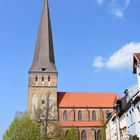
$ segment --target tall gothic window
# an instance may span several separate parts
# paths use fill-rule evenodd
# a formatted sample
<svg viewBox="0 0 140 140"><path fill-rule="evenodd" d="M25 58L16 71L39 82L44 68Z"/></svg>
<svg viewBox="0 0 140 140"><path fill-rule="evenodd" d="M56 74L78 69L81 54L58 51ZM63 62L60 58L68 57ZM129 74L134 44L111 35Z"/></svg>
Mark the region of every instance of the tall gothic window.
<svg viewBox="0 0 140 140"><path fill-rule="evenodd" d="M50 83L50 76L48 76L48 80Z"/></svg>
<svg viewBox="0 0 140 140"><path fill-rule="evenodd" d="M36 83L38 81L38 77L36 75L35 79Z"/></svg>
<svg viewBox="0 0 140 140"><path fill-rule="evenodd" d="M64 111L63 116L63 120L66 121L68 120L68 116L67 111Z"/></svg>
<svg viewBox="0 0 140 140"><path fill-rule="evenodd" d="M41 100L40 108L43 110L46 108L46 95L42 93L41 97L40 101Z"/></svg>
<svg viewBox="0 0 140 140"><path fill-rule="evenodd" d="M94 110L92 113L92 120L95 121L96 121L96 112Z"/></svg>
<svg viewBox="0 0 140 140"><path fill-rule="evenodd" d="M32 115L34 116L35 115L35 111L37 108L37 99L36 95L33 95L32 98Z"/></svg>
<svg viewBox="0 0 140 140"><path fill-rule="evenodd" d="M49 75L48 77L48 86L50 86L51 85L50 80L51 80Z"/></svg>
<svg viewBox="0 0 140 140"><path fill-rule="evenodd" d="M68 129L65 133L66 137L67 136L69 132Z"/></svg>
<svg viewBox="0 0 140 140"><path fill-rule="evenodd" d="M81 134L81 140L87 140L87 135L85 130L83 130Z"/></svg>
<svg viewBox="0 0 140 140"><path fill-rule="evenodd" d="M53 120L51 119L56 118L56 108L57 110L54 96L50 93L47 94L49 94L47 99L49 111L49 119Z"/></svg>
<svg viewBox="0 0 140 140"><path fill-rule="evenodd" d="M92 130L92 140L96 140L96 131L94 130Z"/></svg>
<svg viewBox="0 0 140 140"><path fill-rule="evenodd" d="M97 133L97 140L101 140L101 132L100 129Z"/></svg>
<svg viewBox="0 0 140 140"><path fill-rule="evenodd" d="M73 116L73 121L75 121L75 110L73 108L72 112Z"/></svg>
<svg viewBox="0 0 140 140"><path fill-rule="evenodd" d="M44 76L42 76L42 81L44 81Z"/></svg>
<svg viewBox="0 0 140 140"><path fill-rule="evenodd" d="M81 121L82 119L82 112L80 110L78 113L78 120Z"/></svg>

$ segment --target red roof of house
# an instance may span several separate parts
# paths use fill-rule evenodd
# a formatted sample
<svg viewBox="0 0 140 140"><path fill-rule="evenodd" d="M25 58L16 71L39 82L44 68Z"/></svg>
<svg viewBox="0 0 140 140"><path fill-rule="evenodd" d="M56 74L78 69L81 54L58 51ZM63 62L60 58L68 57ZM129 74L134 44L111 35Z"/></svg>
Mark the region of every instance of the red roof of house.
<svg viewBox="0 0 140 140"><path fill-rule="evenodd" d="M82 127L82 126L86 127L95 126L93 127L99 126L103 126L103 123L100 121L78 121L74 122L70 121L63 121L59 122L60 125L64 127L68 127L73 126Z"/></svg>
<svg viewBox="0 0 140 140"><path fill-rule="evenodd" d="M103 93L87 92L58 92L57 96L58 100L57 99L58 103L58 107L97 107L95 108L102 107L113 107L114 101L117 96L117 98L119 97L117 93Z"/></svg>

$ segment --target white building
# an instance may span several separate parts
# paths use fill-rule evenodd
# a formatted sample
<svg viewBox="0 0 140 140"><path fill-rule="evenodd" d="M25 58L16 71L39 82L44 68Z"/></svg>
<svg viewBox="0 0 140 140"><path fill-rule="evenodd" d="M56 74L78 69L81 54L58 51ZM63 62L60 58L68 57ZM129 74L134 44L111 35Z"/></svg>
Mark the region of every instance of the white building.
<svg viewBox="0 0 140 140"><path fill-rule="evenodd" d="M136 136L140 138L140 53L135 53L133 59L133 73L137 75L137 77L138 83L131 86L125 90L125 97L122 97L122 98L115 101L114 104L114 108L115 108L114 112L112 116L108 117L108 121L106 123L106 139L109 140L129 140L129 137L132 136Z"/></svg>
<svg viewBox="0 0 140 140"><path fill-rule="evenodd" d="M128 131L129 135L133 136L136 135L140 138L140 53L136 53L135 55L134 53L133 62L133 73L137 75L138 84L133 85L125 90L126 98L127 102L126 113L126 117L128 125Z"/></svg>
<svg viewBox="0 0 140 140"><path fill-rule="evenodd" d="M133 100L134 100L134 116L135 118L134 117L135 121L136 130L136 134L140 139L140 91L135 97Z"/></svg>
<svg viewBox="0 0 140 140"><path fill-rule="evenodd" d="M106 140L120 140L120 136L119 125L119 121L117 117L116 118L116 113L114 111L114 113L109 115L111 116L109 117L107 122L106 125Z"/></svg>
<svg viewBox="0 0 140 140"><path fill-rule="evenodd" d="M128 130L128 126L126 118L126 113L125 113L119 118L120 126L120 134L121 140L128 140L129 139Z"/></svg>
<svg viewBox="0 0 140 140"><path fill-rule="evenodd" d="M138 108L136 107L134 99L135 101L138 94L139 94L138 85L139 84L136 84L126 89L125 93L126 93L127 106L126 107L126 116L128 127L128 134L132 136L136 135L138 136L139 134L137 132L138 125L140 125L138 120L137 120L139 117Z"/></svg>

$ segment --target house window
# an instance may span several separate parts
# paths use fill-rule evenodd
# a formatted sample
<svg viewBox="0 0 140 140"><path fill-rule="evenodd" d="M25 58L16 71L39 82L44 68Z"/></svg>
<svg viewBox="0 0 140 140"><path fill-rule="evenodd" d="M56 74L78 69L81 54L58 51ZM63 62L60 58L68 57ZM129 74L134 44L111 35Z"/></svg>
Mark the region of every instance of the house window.
<svg viewBox="0 0 140 140"><path fill-rule="evenodd" d="M101 140L101 132L100 129L97 133L97 140Z"/></svg>
<svg viewBox="0 0 140 140"><path fill-rule="evenodd" d="M137 110L138 108L139 119L140 121L140 109L138 105Z"/></svg>
<svg viewBox="0 0 140 140"><path fill-rule="evenodd" d="M87 140L87 135L85 130L83 130L81 134L81 140Z"/></svg>
<svg viewBox="0 0 140 140"><path fill-rule="evenodd" d="M108 111L107 109L106 114L109 114L109 110Z"/></svg>
<svg viewBox="0 0 140 140"><path fill-rule="evenodd" d="M131 110L129 113L130 113L131 125L133 123L132 114Z"/></svg>
<svg viewBox="0 0 140 140"><path fill-rule="evenodd" d="M68 116L67 111L64 111L63 116L63 120L66 121L68 120Z"/></svg>
<svg viewBox="0 0 140 140"><path fill-rule="evenodd" d="M95 121L96 121L96 112L94 110L92 113L92 120Z"/></svg>
<svg viewBox="0 0 140 140"><path fill-rule="evenodd" d="M82 119L82 112L80 110L78 113L78 120L81 121Z"/></svg>

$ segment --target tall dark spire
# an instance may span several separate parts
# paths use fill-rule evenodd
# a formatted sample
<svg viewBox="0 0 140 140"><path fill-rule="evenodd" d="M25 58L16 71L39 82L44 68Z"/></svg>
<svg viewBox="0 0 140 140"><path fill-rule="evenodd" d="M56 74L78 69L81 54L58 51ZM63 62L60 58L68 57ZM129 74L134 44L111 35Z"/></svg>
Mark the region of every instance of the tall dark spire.
<svg viewBox="0 0 140 140"><path fill-rule="evenodd" d="M56 70L54 54L53 45L52 33L51 26L50 15L49 11L48 0L44 0L44 4L43 8L42 15L39 28L35 51L32 65L30 71L31 72L55 72L58 70Z"/></svg>

